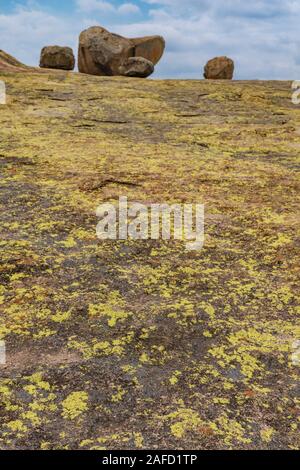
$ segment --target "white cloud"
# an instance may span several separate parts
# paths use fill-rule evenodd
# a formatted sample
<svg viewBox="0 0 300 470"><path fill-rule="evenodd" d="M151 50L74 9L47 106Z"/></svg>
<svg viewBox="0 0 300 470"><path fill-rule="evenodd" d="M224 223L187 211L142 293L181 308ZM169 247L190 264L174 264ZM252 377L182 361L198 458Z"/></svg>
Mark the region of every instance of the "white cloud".
<svg viewBox="0 0 300 470"><path fill-rule="evenodd" d="M74 45L74 30L77 26L61 18L55 16L40 10L18 8L14 13L5 15L1 13L0 18L0 39L1 49L5 50L24 62L30 65L37 65L39 61L39 57L40 51L43 46L53 44L70 45Z"/></svg>
<svg viewBox="0 0 300 470"><path fill-rule="evenodd" d="M292 79L300 76L300 59L298 33L300 18L300 9L299 2L295 0L253 0L249 2L241 0L192 0L144 0L152 7L150 23L166 37L168 46L164 61L159 64L157 72L163 76L201 77L203 72L203 66L209 58L219 55L229 55L236 61L236 78L245 79Z"/></svg>
<svg viewBox="0 0 300 470"><path fill-rule="evenodd" d="M140 8L136 4L130 3L124 3L119 6L115 6L111 3L107 1L99 0L76 0L76 3L79 10L83 12L98 12L96 11L105 12L116 14L124 14L126 15L131 14L135 14L140 12Z"/></svg>
<svg viewBox="0 0 300 470"><path fill-rule="evenodd" d="M218 55L229 55L236 61L236 78L245 79L300 79L300 43L299 34L300 12L298 0L255 0L248 2L235 0L144 0L144 4L149 6L150 10L149 14L136 16L138 0L134 2L125 2L120 6L108 1L92 0L74 0L74 5L81 8L80 12L74 8L74 13L69 16L50 12L39 7L36 2L25 8L19 8L9 14L0 14L0 47L30 65L37 65L41 48L46 45L54 44L69 45L76 51L79 33L87 27L99 24L114 32L130 37L158 34L165 36L167 45L166 52L156 68L156 77L183 78L202 78L204 64L209 59Z"/></svg>
<svg viewBox="0 0 300 470"><path fill-rule="evenodd" d="M98 0L77 0L77 5L79 10L83 12L101 11L105 11L114 12L115 10L114 6L110 3L106 1Z"/></svg>
<svg viewBox="0 0 300 470"><path fill-rule="evenodd" d="M128 14L132 14L139 13L140 12L140 8L135 4L131 3L125 3L120 6L119 5L118 12L121 13Z"/></svg>
<svg viewBox="0 0 300 470"><path fill-rule="evenodd" d="M240 0L161 0L142 0L146 3L153 5L157 5L168 8L174 13L188 10L193 12L200 16L208 10L215 15L245 16L264 17L291 12L299 9L299 4L298 0L252 0L250 1Z"/></svg>

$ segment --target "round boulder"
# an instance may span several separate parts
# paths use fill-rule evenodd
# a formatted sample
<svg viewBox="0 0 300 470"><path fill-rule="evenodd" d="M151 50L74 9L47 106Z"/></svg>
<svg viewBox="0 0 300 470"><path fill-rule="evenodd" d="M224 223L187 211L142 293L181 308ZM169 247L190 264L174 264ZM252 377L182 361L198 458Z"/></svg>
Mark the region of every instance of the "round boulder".
<svg viewBox="0 0 300 470"><path fill-rule="evenodd" d="M47 46L42 49L41 53L40 62L40 67L43 68L55 69L68 70L74 70L75 64L75 59L73 51L70 47L52 46Z"/></svg>
<svg viewBox="0 0 300 470"><path fill-rule="evenodd" d="M207 62L204 71L204 77L207 79L222 80L230 80L233 78L234 68L234 61L227 57L223 56L221 57L217 57Z"/></svg>
<svg viewBox="0 0 300 470"><path fill-rule="evenodd" d="M154 66L152 62L142 57L131 57L126 60L119 68L119 74L125 76L130 77L134 77L145 78L151 75L154 71Z"/></svg>

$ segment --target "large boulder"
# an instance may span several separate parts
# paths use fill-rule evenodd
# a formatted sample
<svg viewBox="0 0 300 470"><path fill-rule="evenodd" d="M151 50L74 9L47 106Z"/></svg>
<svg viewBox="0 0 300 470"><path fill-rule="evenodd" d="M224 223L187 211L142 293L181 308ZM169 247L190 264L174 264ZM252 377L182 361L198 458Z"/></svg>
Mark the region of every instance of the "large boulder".
<svg viewBox="0 0 300 470"><path fill-rule="evenodd" d="M119 68L126 59L134 55L134 50L133 46L129 40L120 36L111 33L101 27L91 27L80 34L79 42L78 65L79 72L94 75L106 76L119 75Z"/></svg>
<svg viewBox="0 0 300 470"><path fill-rule="evenodd" d="M47 46L42 49L40 59L40 67L43 68L55 69L68 70L74 70L75 64L75 59L73 51L70 47L52 46Z"/></svg>
<svg viewBox="0 0 300 470"><path fill-rule="evenodd" d="M104 76L123 75L124 65L129 58L143 58L155 64L159 61L164 51L165 43L163 39L159 36L131 39L126 38L116 34L111 33L100 26L96 26L88 29L82 32L79 39L78 68L81 73ZM141 68L141 62L137 61L135 65L139 64Z"/></svg>
<svg viewBox="0 0 300 470"><path fill-rule="evenodd" d="M119 74L125 76L129 77L133 77L146 78L154 72L154 64L150 61L142 57L131 57L126 59L123 63L119 68Z"/></svg>
<svg viewBox="0 0 300 470"><path fill-rule="evenodd" d="M234 62L230 58L223 56L217 57L207 62L204 71L204 77L207 79L226 79L230 80L233 78L234 68Z"/></svg>

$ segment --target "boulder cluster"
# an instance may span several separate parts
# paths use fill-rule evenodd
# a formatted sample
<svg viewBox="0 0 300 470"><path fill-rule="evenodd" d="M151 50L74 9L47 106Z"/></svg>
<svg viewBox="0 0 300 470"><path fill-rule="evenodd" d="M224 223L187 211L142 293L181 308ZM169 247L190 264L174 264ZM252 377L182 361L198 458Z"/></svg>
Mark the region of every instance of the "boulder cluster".
<svg viewBox="0 0 300 470"><path fill-rule="evenodd" d="M78 66L79 72L87 74L102 76L120 76L145 78L149 76L154 72L154 68L161 58L164 52L165 46L165 40L160 36L151 36L136 38L127 38L110 32L99 26L95 26L87 29L81 33L79 38L78 61ZM71 47L50 46L42 48L40 62L40 67L65 70L74 70L75 66L75 58ZM234 71L234 63L230 58L224 56L217 57L207 62L204 71L204 77L207 79L225 79L232 80Z"/></svg>
<svg viewBox="0 0 300 470"><path fill-rule="evenodd" d="M146 77L152 74L155 66L162 56L165 48L165 42L163 38L159 36L154 36L130 39L111 33L101 27L91 27L81 33L79 40L78 63L78 68L81 73L110 76L117 75L122 75L134 77Z"/></svg>
<svg viewBox="0 0 300 470"><path fill-rule="evenodd" d="M165 40L160 36L150 36L130 39L114 34L99 26L88 28L81 33L79 38L78 61L78 66L79 72L87 74L102 76L112 76L121 75L129 77L138 77L145 78L151 75L154 71L154 67L158 62L162 56L165 48ZM72 49L68 47L52 46L42 48L40 62L40 67L67 70L74 70L75 64L75 58Z"/></svg>

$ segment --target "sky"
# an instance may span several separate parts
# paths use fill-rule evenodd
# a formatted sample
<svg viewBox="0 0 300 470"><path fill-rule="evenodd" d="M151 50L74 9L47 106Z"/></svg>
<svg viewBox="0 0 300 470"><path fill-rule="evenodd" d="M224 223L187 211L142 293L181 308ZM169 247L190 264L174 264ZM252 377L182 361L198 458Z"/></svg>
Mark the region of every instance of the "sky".
<svg viewBox="0 0 300 470"><path fill-rule="evenodd" d="M77 52L78 38L81 31L91 26L100 25L113 32L130 37L158 34L164 36L167 46L164 56L156 67L154 78L203 78L203 67L208 60L216 56L227 55L236 62L235 79L300 79L300 0L0 0L0 48L13 55L28 65L38 65L41 47L48 45L63 45L72 47Z"/></svg>

